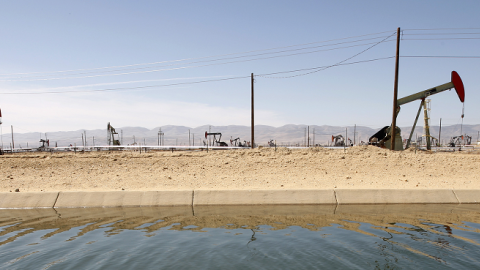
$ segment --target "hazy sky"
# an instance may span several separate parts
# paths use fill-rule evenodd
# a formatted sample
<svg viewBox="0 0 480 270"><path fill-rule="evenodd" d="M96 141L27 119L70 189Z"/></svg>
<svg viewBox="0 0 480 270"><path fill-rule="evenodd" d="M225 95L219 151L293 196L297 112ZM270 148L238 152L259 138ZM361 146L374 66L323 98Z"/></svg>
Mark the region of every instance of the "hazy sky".
<svg viewBox="0 0 480 270"><path fill-rule="evenodd" d="M11 124L18 133L106 128L107 121L116 127L139 126L150 128L166 125L183 125L193 127L204 125L250 125L250 74L255 73L255 92L256 124L279 126L286 124L386 126L392 121L396 28L401 27L399 98L423 90L449 82L451 70L456 70L463 79L466 95L464 124L480 124L480 21L478 17L480 1L272 1L49 1L0 1L0 106L3 116L3 133L9 132ZM437 125L441 117L444 125L461 124L462 105L453 90L431 97L431 125ZM397 122L399 126L407 126L413 123L420 102L415 102L403 106ZM407 56L477 56L472 58L407 57Z"/></svg>

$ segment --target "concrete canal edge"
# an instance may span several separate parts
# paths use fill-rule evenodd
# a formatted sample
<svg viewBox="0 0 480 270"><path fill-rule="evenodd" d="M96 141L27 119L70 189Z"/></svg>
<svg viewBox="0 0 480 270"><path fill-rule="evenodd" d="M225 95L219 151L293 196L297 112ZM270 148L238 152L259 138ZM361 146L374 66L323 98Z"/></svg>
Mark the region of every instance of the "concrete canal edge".
<svg viewBox="0 0 480 270"><path fill-rule="evenodd" d="M305 189L273 190L200 190L179 190L145 191L70 192L36 192L14 193L0 193L0 209L43 208L75 208L98 207L171 206L182 206L189 205L194 206L213 205L315 205L328 204L332 205L365 204L480 204L480 190L420 189Z"/></svg>

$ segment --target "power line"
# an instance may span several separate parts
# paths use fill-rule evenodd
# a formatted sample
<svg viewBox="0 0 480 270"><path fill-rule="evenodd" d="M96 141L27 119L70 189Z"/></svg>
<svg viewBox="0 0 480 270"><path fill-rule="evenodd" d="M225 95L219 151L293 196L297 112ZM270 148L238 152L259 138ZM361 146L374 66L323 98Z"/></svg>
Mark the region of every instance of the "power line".
<svg viewBox="0 0 480 270"><path fill-rule="evenodd" d="M266 51L282 49L315 44L349 39L383 34L385 33L389 33L392 31L385 31L381 32L373 33L368 34L353 36L342 38L314 42L292 45L277 47L270 48L266 49L254 50L242 52L224 54L209 56L202 57L188 58L174 60L160 61L156 62L144 63L125 65L109 66L105 67L82 69L76 69L56 71L46 72L40 72L18 73L14 73L0 74L0 76L20 75L39 74L63 73L79 71L98 70L105 69L118 68L138 66L145 65L153 65L165 63L177 62L195 60L202 59L219 57L235 55Z"/></svg>
<svg viewBox="0 0 480 270"><path fill-rule="evenodd" d="M223 81L239 79L250 78L250 74L249 76L239 76L220 79L205 80L192 82L185 82L169 84L158 85L154 85L135 87L112 88L102 89L88 90L66 91L53 91L31 92L12 92L0 93L0 95L26 95L49 94L57 94L78 93L95 92L118 91L122 91L139 89L143 89L159 87L166 87L184 85L198 84L202 83ZM324 68L329 67L349 65L369 62L381 60L394 58L394 56L386 57L353 62L347 63L343 63L334 65L302 69L287 71L278 72L266 74L260 74L255 76L271 75L285 73L289 73L301 71L312 70Z"/></svg>
<svg viewBox="0 0 480 270"><path fill-rule="evenodd" d="M303 76L318 72L332 67L337 66L357 56L362 54L380 44L386 41L391 37L396 34L395 31L394 33L382 40L367 48L360 52L333 65L328 66L323 68L318 68L310 72L290 76L282 77L269 77L263 76L261 77L270 78L290 78L294 77Z"/></svg>
<svg viewBox="0 0 480 270"><path fill-rule="evenodd" d="M402 38L402 42L404 40L476 40L480 39L480 37L478 38L471 38L465 37L467 38L422 38Z"/></svg>
<svg viewBox="0 0 480 270"><path fill-rule="evenodd" d="M134 74L145 73L150 73L155 72L177 70L182 69L203 67L210 66L229 64L235 63L246 62L284 57L299 55L314 53L324 51L330 51L334 50L343 49L368 45L375 44L375 46L382 42L389 42L394 40L390 40L386 41L385 38L383 41L379 42L366 43L334 48L304 52L294 53L285 55L281 55L265 57L261 57L249 59L219 63L216 63L201 65L184 66L180 67L162 69L143 71L126 72L122 73L112 74L102 74L85 76L73 77L60 77L54 78L34 79L28 80L24 79L14 80L0 80L1 81L45 81L50 80L69 79L88 78L97 77L114 76Z"/></svg>
<svg viewBox="0 0 480 270"><path fill-rule="evenodd" d="M81 85L65 86L46 88L29 89L32 90L42 91L61 89L81 88L88 87L102 86L111 85L126 84L137 83L152 82L167 81L184 80L205 79L210 78L214 78L229 77L227 76L210 76L206 77L186 77L170 78L166 79L148 80L139 80L129 81L117 82L103 83L91 84Z"/></svg>
<svg viewBox="0 0 480 270"><path fill-rule="evenodd" d="M480 56L401 56L399 57L410 58L480 58Z"/></svg>
<svg viewBox="0 0 480 270"><path fill-rule="evenodd" d="M24 95L47 94L53 94L74 93L97 92L116 91L142 89L158 87L163 87L183 85L194 84L209 82L223 81L237 79L245 78L249 78L251 76L240 76L238 77L233 77L221 79L205 80L201 81L189 82L177 83L161 85L152 85L148 86L130 87L116 88L98 89L94 90L60 91L54 91L32 92L14 92L0 93L6 95Z"/></svg>
<svg viewBox="0 0 480 270"><path fill-rule="evenodd" d="M480 28L426 28L424 29L404 29L401 31L428 31L433 30L431 31L448 30L479 30Z"/></svg>
<svg viewBox="0 0 480 270"><path fill-rule="evenodd" d="M410 34L402 34L405 35L479 35L480 33L476 32L478 33L420 33L416 34L418 33Z"/></svg>
<svg viewBox="0 0 480 270"><path fill-rule="evenodd" d="M312 68L307 68L294 70L277 72L265 74L259 74L254 76L258 76L261 77L270 78L265 76L280 74L287 73L299 72L302 71L313 70L322 69L318 71L331 67L339 66L343 66L355 64L371 62L382 60L385 60L395 58L395 56L391 56L389 57L385 57L372 59L359 61L354 62L344 63L333 65L316 67ZM271 78L290 78L291 76L290 77L269 77ZM308 73L306 74L311 74L309 73Z"/></svg>
<svg viewBox="0 0 480 270"><path fill-rule="evenodd" d="M204 60L186 63L188 64L192 64L210 62L242 58L259 56L271 54L277 54L295 51L299 51L324 47L340 45L349 43L353 43L370 40L382 38L384 37L373 37L375 38L362 39L351 41L342 42L331 44L301 48L280 51L263 53L257 54L240 56L208 60ZM105 73L122 71L135 70L148 69L156 67L169 67L185 63L176 63L174 64L159 66L143 67L126 69L122 69L101 71L100 73ZM42 76L11 77L7 77L0 81L25 81L29 78L38 78L47 77L50 75L40 75ZM165 70L154 70L152 71L125 73L116 74L98 75L92 77L103 76L110 76L130 74L156 72ZM375 44L375 42L370 43L366 43L343 47L335 48L330 49L330 50L347 48L366 45ZM84 77L69 77L47 78L43 80L61 79L80 78L85 78L90 76L86 76ZM84 75L86 74L99 73L95 71L96 72L87 72L68 74L64 74L69 76L78 75ZM319 52L328 50L318 50L302 53L305 54ZM292 54L288 55L280 55L276 57L283 57L290 56L298 54ZM264 57L259 59L265 59ZM33 81L34 80L28 80L29 81Z"/></svg>

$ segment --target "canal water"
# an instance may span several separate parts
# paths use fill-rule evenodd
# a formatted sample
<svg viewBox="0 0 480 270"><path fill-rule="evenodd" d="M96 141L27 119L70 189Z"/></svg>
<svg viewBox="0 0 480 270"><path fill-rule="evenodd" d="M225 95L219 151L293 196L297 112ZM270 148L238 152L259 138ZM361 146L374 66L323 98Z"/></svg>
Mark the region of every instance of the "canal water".
<svg viewBox="0 0 480 270"><path fill-rule="evenodd" d="M324 205L320 206L251 206L173 207L103 208L0 210L0 269L333 269L480 269L480 205Z"/></svg>

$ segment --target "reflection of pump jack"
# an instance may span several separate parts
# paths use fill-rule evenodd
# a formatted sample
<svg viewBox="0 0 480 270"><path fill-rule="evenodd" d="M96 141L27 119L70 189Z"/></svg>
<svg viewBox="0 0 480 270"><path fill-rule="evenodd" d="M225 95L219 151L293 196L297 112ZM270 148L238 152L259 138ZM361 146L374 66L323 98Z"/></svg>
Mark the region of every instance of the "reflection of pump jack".
<svg viewBox="0 0 480 270"><path fill-rule="evenodd" d="M250 240L247 244L247 248L248 246L251 242L252 242L256 240L255 233L256 232L252 229L251 229L253 233Z"/></svg>

